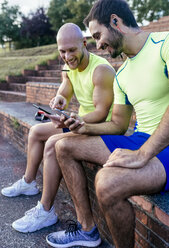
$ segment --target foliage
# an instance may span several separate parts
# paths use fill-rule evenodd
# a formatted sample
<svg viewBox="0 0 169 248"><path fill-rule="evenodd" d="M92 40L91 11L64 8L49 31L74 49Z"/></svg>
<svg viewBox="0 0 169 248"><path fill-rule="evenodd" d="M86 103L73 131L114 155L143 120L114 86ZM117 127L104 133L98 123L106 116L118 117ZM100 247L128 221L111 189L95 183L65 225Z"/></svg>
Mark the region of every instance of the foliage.
<svg viewBox="0 0 169 248"><path fill-rule="evenodd" d="M137 22L141 23L145 20L149 21L158 20L160 17L169 15L169 0L131 0L127 0L132 10L133 10L137 20Z"/></svg>
<svg viewBox="0 0 169 248"><path fill-rule="evenodd" d="M83 20L89 12L90 9L95 1L93 0L52 0L50 3L50 5L47 13L49 17L54 30L57 32L62 25L68 22L72 22L78 25L79 25L82 30L85 30L85 26L83 24Z"/></svg>
<svg viewBox="0 0 169 248"><path fill-rule="evenodd" d="M94 2L93 0L67 0L66 6L70 9L70 11L72 14L72 18L68 19L67 18L67 22L71 22L75 23L83 30L85 30L85 27L83 23L84 18L86 17L90 10Z"/></svg>
<svg viewBox="0 0 169 248"><path fill-rule="evenodd" d="M7 40L11 45L12 40L13 41L15 41L18 39L19 33L19 25L18 20L21 15L20 11L18 6L14 6L10 7L9 8L8 3L6 0L1 4L0 21L0 42L3 46Z"/></svg>
<svg viewBox="0 0 169 248"><path fill-rule="evenodd" d="M58 32L59 28L66 22L66 20L73 17L69 9L66 5L67 0L51 0L49 8L47 14L49 16L50 22L54 31Z"/></svg>
<svg viewBox="0 0 169 248"><path fill-rule="evenodd" d="M25 48L39 46L49 44L51 44L55 42L55 32L51 29L51 25L43 7L38 8L35 13L31 13L28 17L22 16L22 19L20 31L20 38L17 43L15 43L16 48Z"/></svg>

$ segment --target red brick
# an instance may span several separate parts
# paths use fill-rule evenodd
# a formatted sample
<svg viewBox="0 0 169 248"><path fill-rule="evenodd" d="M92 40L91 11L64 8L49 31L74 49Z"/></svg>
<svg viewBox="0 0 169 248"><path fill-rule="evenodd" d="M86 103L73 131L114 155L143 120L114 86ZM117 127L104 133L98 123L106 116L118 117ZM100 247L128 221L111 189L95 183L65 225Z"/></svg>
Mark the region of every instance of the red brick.
<svg viewBox="0 0 169 248"><path fill-rule="evenodd" d="M136 218L138 218L143 224L147 225L147 220L148 220L147 216L144 212L137 208L137 206L135 206L135 210Z"/></svg>
<svg viewBox="0 0 169 248"><path fill-rule="evenodd" d="M163 223L169 227L169 215L168 215L160 209L157 207L155 207L154 211L155 217L156 217Z"/></svg>
<svg viewBox="0 0 169 248"><path fill-rule="evenodd" d="M150 218L152 217L148 217L148 225L147 223L148 228L150 228L155 233L167 242L169 243L169 228L166 226L162 224L158 221L155 219Z"/></svg>
<svg viewBox="0 0 169 248"><path fill-rule="evenodd" d="M152 204L143 198L144 197L138 196L135 196L131 197L132 201L136 202L139 206L140 206L146 211L149 213L153 212L152 211Z"/></svg>
<svg viewBox="0 0 169 248"><path fill-rule="evenodd" d="M144 236L145 239L148 239L148 231L145 225L144 225L139 221L136 219L136 228L139 233L143 236Z"/></svg>

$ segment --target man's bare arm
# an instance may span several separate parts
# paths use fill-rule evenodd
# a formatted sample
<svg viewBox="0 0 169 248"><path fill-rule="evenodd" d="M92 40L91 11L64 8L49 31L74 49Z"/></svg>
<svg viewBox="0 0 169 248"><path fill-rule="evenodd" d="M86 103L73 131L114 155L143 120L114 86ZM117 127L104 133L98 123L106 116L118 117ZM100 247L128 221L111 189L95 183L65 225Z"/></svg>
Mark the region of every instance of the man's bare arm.
<svg viewBox="0 0 169 248"><path fill-rule="evenodd" d="M158 127L157 128L148 140L143 145L140 149L140 152L144 154L147 158L149 160L155 156L165 148L169 145L169 105Z"/></svg>
<svg viewBox="0 0 169 248"><path fill-rule="evenodd" d="M115 134L119 134L119 135L123 134L127 131L129 124L132 112L133 109L131 105L124 105L116 104L113 106L112 119L110 122L94 123L83 123L83 125L78 125L80 124L79 120L74 120L71 118L65 121L65 125L71 130L76 133L82 134L93 135Z"/></svg>
<svg viewBox="0 0 169 248"><path fill-rule="evenodd" d="M113 83L115 75L115 71L111 66L107 65L101 65L97 66L93 74L93 83L94 87L93 94L93 102L95 107L94 111L89 113L82 117L83 120L87 123L97 123L105 121L108 114L113 101Z"/></svg>
<svg viewBox="0 0 169 248"><path fill-rule="evenodd" d="M63 109L67 108L73 94L73 88L71 83L67 74L67 72L62 72L62 82L58 90L56 95L50 102L50 107L54 109L55 108Z"/></svg>

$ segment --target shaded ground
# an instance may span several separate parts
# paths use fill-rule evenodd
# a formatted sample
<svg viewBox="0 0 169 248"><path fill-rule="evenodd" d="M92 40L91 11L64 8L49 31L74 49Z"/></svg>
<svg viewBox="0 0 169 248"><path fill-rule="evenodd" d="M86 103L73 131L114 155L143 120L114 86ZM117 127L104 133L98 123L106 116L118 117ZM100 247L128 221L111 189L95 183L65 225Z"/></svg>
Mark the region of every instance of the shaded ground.
<svg viewBox="0 0 169 248"><path fill-rule="evenodd" d="M45 240L47 234L51 232L57 231L65 228L65 221L68 219L74 219L73 213L70 204L70 199L60 190L57 195L55 202L56 213L57 212L59 216L59 222L52 226L33 233L27 234L23 234L16 231L11 227L11 223L24 215L24 212L33 207L37 204L37 202L41 197L41 193L36 196L30 197L26 196L22 196L13 198L9 198L5 197L0 194L0 248L49 248ZM10 182L14 182L22 176L25 170L26 160L25 155L20 152L11 144L6 140L0 136L0 189L10 184ZM42 177L39 172L37 179L40 188L42 191ZM111 248L111 246L104 241L103 241L99 248Z"/></svg>

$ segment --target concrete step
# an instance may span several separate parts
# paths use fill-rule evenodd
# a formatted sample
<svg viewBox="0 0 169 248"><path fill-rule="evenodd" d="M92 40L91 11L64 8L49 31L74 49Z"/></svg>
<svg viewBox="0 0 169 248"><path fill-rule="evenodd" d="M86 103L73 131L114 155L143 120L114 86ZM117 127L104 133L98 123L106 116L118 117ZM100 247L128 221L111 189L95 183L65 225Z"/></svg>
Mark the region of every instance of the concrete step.
<svg viewBox="0 0 169 248"><path fill-rule="evenodd" d="M58 77L57 78L61 77L61 70L39 70L41 71L37 71L37 76L44 77L56 77L54 78Z"/></svg>
<svg viewBox="0 0 169 248"><path fill-rule="evenodd" d="M19 102L26 101L26 93L21 92L9 91L2 91L1 89L0 94L0 99L1 101L12 102Z"/></svg>
<svg viewBox="0 0 169 248"><path fill-rule="evenodd" d="M26 92L26 84L10 83L12 84L9 84L8 90L10 91L21 92Z"/></svg>
<svg viewBox="0 0 169 248"><path fill-rule="evenodd" d="M60 77L34 77L28 76L30 77L26 77L26 82L46 82L53 83L57 83L61 82L61 81Z"/></svg>

